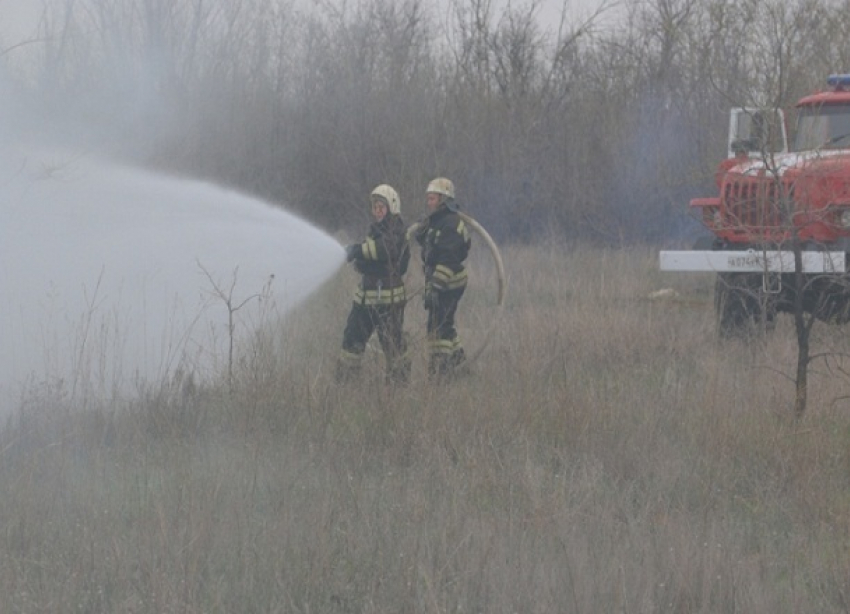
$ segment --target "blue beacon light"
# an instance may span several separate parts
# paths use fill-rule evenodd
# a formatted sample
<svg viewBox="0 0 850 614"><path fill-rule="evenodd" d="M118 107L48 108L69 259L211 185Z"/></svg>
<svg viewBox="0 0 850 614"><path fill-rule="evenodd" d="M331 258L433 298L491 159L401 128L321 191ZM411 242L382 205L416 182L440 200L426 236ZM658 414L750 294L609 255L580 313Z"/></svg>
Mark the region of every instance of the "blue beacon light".
<svg viewBox="0 0 850 614"><path fill-rule="evenodd" d="M850 74L833 74L828 76L827 80L827 84L831 87L838 89L842 89L850 87Z"/></svg>

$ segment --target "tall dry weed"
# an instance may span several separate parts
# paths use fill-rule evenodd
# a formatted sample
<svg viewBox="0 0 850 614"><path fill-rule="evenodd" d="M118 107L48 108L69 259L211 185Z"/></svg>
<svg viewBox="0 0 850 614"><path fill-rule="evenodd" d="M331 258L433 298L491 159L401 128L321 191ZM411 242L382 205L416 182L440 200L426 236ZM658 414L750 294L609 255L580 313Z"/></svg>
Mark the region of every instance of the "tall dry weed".
<svg viewBox="0 0 850 614"><path fill-rule="evenodd" d="M0 611L236 612L845 612L850 598L850 424L845 401L850 384L840 368L848 343L846 329L820 327L815 344L834 358L814 366L811 410L800 423L792 416L794 348L790 323L782 319L773 335L747 343L718 341L714 335L710 276L663 277L652 249L612 251L549 244L504 249L509 275L509 298L501 311L493 306L492 267L480 254L471 263L472 283L459 313L460 332L470 350L482 343L494 317L499 323L471 374L447 385L432 385L425 374L424 318L418 301L409 304L407 321L415 355L413 380L404 388L385 386L380 352L370 348L362 381L338 386L331 373L354 279L343 271L302 308L263 333L234 363L233 380L191 387L170 383L130 402L73 407L44 390L32 396L0 433L0 519ZM679 294L656 302L648 294L672 286Z"/></svg>

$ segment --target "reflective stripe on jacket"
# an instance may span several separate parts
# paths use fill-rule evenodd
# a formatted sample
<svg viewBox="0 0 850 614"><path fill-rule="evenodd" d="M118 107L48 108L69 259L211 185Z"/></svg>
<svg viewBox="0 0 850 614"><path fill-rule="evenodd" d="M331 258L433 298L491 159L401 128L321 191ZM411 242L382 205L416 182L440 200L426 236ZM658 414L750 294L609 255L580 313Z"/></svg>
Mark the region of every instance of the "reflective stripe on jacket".
<svg viewBox="0 0 850 614"><path fill-rule="evenodd" d="M360 304L369 306L382 305L387 305L403 303L407 300L406 293L404 285L391 288L364 289L362 285L355 291L354 301Z"/></svg>

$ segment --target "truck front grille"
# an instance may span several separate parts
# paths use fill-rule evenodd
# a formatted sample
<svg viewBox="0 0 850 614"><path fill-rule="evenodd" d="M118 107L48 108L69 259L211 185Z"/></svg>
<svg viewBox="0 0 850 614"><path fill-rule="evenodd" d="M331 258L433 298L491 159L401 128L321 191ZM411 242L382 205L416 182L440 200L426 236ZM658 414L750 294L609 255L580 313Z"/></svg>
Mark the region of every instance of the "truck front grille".
<svg viewBox="0 0 850 614"><path fill-rule="evenodd" d="M777 230L789 227L793 198L793 184L780 182L774 179L746 177L727 181L723 193L723 209L725 213L724 223L734 229L750 232L757 230Z"/></svg>

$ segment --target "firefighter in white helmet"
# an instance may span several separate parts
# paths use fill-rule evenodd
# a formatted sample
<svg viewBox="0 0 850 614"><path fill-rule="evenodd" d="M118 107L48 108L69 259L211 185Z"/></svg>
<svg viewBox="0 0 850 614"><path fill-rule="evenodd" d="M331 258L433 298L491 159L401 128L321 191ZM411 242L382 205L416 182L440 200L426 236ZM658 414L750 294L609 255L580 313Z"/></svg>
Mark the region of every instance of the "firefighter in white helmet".
<svg viewBox="0 0 850 614"><path fill-rule="evenodd" d="M365 239L346 248L347 259L362 276L344 329L342 347L336 366L336 381L345 381L359 374L366 346L373 333L377 331L379 341L385 356L388 382L403 383L409 379L410 365L403 333L404 312L406 299L403 277L407 270L410 254L405 225L401 217L399 196L395 189L385 183L374 188L370 196L371 210L374 220Z"/></svg>
<svg viewBox="0 0 850 614"><path fill-rule="evenodd" d="M429 375L437 377L454 374L458 366L464 362L465 354L455 324L455 312L467 286L467 273L464 263L468 255L471 244L470 234L462 218L457 214L458 206L455 200L455 190L452 181L442 176L431 181L426 188L426 201L429 212L423 223L417 230L415 237L420 246L426 283L423 303L428 313L427 325L429 354Z"/></svg>

